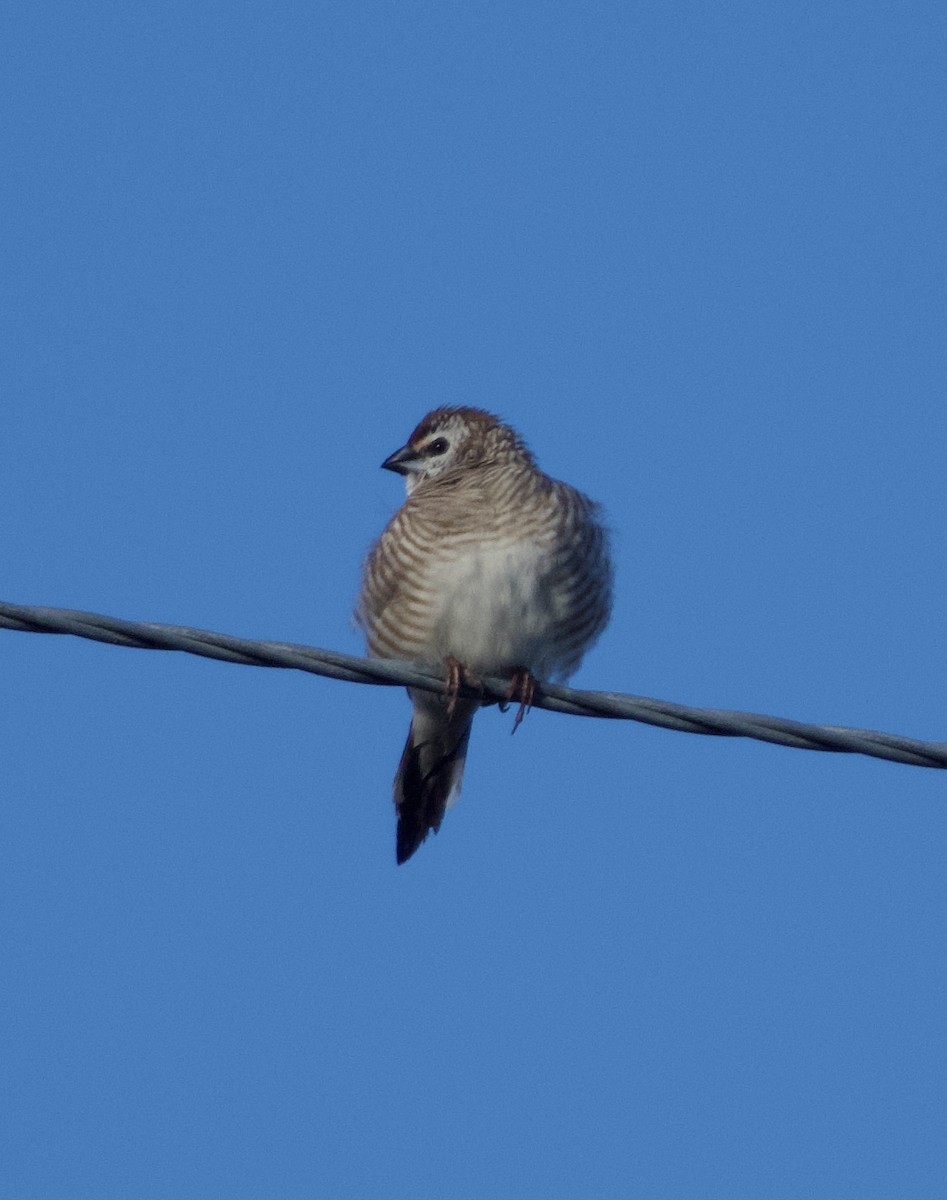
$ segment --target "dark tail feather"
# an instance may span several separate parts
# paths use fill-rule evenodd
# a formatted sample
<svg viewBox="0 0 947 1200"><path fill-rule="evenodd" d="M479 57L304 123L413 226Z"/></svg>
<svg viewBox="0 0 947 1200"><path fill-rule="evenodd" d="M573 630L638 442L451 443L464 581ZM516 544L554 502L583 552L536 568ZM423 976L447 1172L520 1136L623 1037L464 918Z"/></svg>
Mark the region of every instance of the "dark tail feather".
<svg viewBox="0 0 947 1200"><path fill-rule="evenodd" d="M472 721L465 721L458 735L455 723L444 726L435 733L425 727L429 724L415 714L394 782L394 798L398 816L396 854L398 864L402 864L412 856L432 830L436 833L440 826L448 803L460 788Z"/></svg>

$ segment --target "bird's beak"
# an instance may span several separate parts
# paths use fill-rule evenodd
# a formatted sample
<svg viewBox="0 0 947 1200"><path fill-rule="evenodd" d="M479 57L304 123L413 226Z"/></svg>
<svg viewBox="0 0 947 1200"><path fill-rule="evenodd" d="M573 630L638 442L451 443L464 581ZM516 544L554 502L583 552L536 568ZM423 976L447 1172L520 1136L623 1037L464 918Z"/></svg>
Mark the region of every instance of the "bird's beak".
<svg viewBox="0 0 947 1200"><path fill-rule="evenodd" d="M381 464L382 468L403 475L409 474L414 466L419 460L420 456L410 445L406 445L393 453Z"/></svg>

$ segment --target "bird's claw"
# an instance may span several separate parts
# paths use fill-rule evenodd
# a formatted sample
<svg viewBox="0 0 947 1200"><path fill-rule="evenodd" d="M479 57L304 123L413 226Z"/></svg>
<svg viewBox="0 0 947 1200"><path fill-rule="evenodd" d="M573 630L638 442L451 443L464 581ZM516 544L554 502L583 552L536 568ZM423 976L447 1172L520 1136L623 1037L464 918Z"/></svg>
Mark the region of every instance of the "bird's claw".
<svg viewBox="0 0 947 1200"><path fill-rule="evenodd" d="M519 706L513 724L511 733L515 733L525 716L532 706L536 685L536 681L527 668L519 667L513 669L510 686L507 695L506 700L499 703L500 712L506 712L511 702L518 702Z"/></svg>
<svg viewBox="0 0 947 1200"><path fill-rule="evenodd" d="M482 682L470 672L455 658L449 656L444 659L446 676L445 685L445 691L447 698L447 714L448 720L452 719L457 705L461 686L465 685L477 688L482 692Z"/></svg>

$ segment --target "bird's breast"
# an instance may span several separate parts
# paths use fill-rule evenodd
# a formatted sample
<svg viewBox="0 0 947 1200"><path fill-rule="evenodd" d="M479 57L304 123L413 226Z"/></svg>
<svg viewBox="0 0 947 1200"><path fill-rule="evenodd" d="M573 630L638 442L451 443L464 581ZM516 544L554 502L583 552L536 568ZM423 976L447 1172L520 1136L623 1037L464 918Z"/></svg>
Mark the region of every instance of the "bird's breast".
<svg viewBox="0 0 947 1200"><path fill-rule="evenodd" d="M555 647L550 645L558 621L556 588L551 587L549 552L537 543L474 544L452 553L433 565L430 578L431 592L436 597L432 634L439 657L454 657L475 673L494 674L515 666L526 666L539 675L548 674L555 657Z"/></svg>

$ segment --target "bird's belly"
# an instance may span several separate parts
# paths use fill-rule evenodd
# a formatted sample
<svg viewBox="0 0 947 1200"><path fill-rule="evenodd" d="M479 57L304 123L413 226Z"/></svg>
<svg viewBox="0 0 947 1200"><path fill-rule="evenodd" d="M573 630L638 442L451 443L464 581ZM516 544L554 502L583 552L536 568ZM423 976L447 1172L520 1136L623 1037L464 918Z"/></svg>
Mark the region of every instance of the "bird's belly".
<svg viewBox="0 0 947 1200"><path fill-rule="evenodd" d="M556 673L556 633L562 600L552 583L548 554L537 544L512 544L496 547L476 546L439 566L436 578L430 581L437 600L432 643L439 658L453 657L475 674L499 673L516 666L526 667L539 677Z"/></svg>

